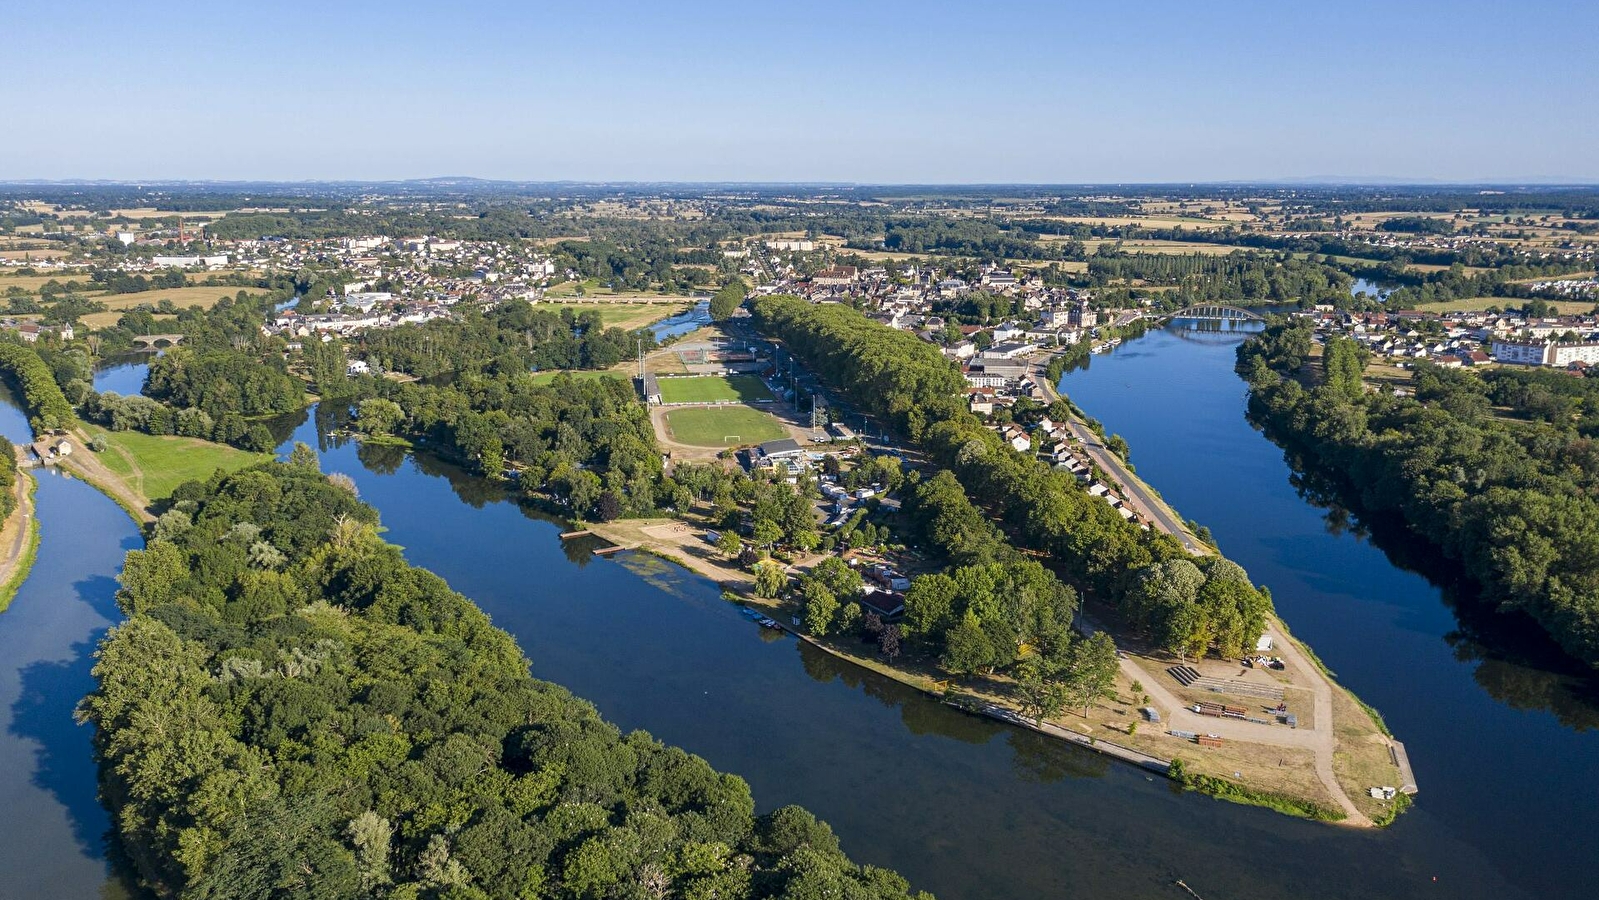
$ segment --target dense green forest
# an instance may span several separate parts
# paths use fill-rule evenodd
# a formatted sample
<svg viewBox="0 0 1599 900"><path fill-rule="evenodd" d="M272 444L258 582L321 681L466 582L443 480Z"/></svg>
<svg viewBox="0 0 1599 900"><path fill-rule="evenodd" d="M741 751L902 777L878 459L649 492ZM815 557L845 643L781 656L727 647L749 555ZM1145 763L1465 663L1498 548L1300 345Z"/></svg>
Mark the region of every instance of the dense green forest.
<svg viewBox="0 0 1599 900"><path fill-rule="evenodd" d="M770 296L753 300L751 307L760 330L780 337L811 369L845 391L868 412L883 418L915 440L931 424L959 414L964 408L961 395L966 382L939 349L907 332L887 328L842 305L813 305L792 297Z"/></svg>
<svg viewBox="0 0 1599 900"><path fill-rule="evenodd" d="M437 576L406 564L399 549L378 538L376 512L317 471L313 452L299 447L290 460L181 486L145 548L128 553L117 601L129 618L103 639L94 671L99 687L83 702L82 716L95 725L104 789L123 851L157 895L214 899L275 897L582 898L905 897L907 884L891 871L852 865L827 826L794 806L756 817L747 784L639 731L624 735L560 687L533 679L515 641Z"/></svg>
<svg viewBox="0 0 1599 900"><path fill-rule="evenodd" d="M176 435L232 444L251 451L269 451L276 443L260 418L299 411L305 404L304 383L287 373L281 354L267 350L228 349L195 351L180 345L151 360L142 395L125 396L84 390L80 410L84 418L115 431L133 430L155 435ZM83 380L75 377L67 383L76 386Z"/></svg>
<svg viewBox="0 0 1599 900"><path fill-rule="evenodd" d="M563 374L541 383L526 373L470 373L453 379L449 384L401 384L379 379L366 379L367 396L356 404L356 426L370 435L394 434L425 442L428 447L497 479L511 465L526 492L549 496L578 516L610 519L624 513L642 516L674 501L676 489L663 478L662 459L646 409L638 401L632 383L620 378L577 379Z"/></svg>
<svg viewBox="0 0 1599 900"><path fill-rule="evenodd" d="M1414 375L1414 397L1365 391L1361 382L1362 353L1350 341L1330 339L1315 379L1301 373L1311 355L1312 335L1308 322L1279 322L1239 348L1238 368L1251 387L1250 413L1272 439L1292 450L1297 464L1338 484L1342 501L1364 514L1393 514L1469 573L1502 610L1526 612L1575 658L1599 665L1599 442L1599 380L1543 370L1502 368L1481 375L1420 365Z"/></svg>
<svg viewBox="0 0 1599 900"><path fill-rule="evenodd" d="M1257 639L1271 610L1270 596L1251 584L1242 569L1220 557L1191 558L1174 537L1128 523L1111 506L1086 491L1076 478L1029 454L1017 453L964 409L958 398L965 384L951 363L932 346L905 332L887 328L842 305L814 305L791 297L771 296L751 303L760 328L782 339L792 352L853 402L894 424L946 471L922 482L907 510L929 544L959 565L1008 564L1017 553L990 517L1004 523L1019 546L1046 553L1062 577L1114 605L1133 627L1149 633L1174 653L1235 655ZM1024 593L1011 599L1031 608L995 613L986 638L999 665L1009 659L1001 634L1041 635L1076 601ZM947 644L952 622L943 612L913 613L924 597L907 595L907 620L931 623L924 633ZM936 609L973 609L943 586L925 598ZM984 498L981 509L969 497Z"/></svg>
<svg viewBox="0 0 1599 900"><path fill-rule="evenodd" d="M1315 304L1346 305L1350 302L1350 277L1334 268L1287 254L1267 254L1239 251L1225 255L1128 253L1106 243L1089 260L1089 282L1097 287L1118 279L1137 279L1148 284L1175 285L1179 288L1164 297L1179 306L1195 302L1217 302L1248 306L1295 303L1307 306Z"/></svg>
<svg viewBox="0 0 1599 900"><path fill-rule="evenodd" d="M54 372L37 352L23 344L19 339L8 335L0 338L0 373L18 392L28 413L31 426L35 433L57 428L69 427L77 421L71 405L57 381Z"/></svg>
<svg viewBox="0 0 1599 900"><path fill-rule="evenodd" d="M144 394L178 408L197 408L217 419L234 412L248 417L282 414L296 411L304 406L304 393L300 382L288 375L280 357L260 360L244 354L211 351L196 353L180 346L150 360Z"/></svg>
<svg viewBox="0 0 1599 900"><path fill-rule="evenodd" d="M14 445L6 437L0 436L0 523L6 522L17 508L15 489L20 473Z"/></svg>
<svg viewBox="0 0 1599 900"><path fill-rule="evenodd" d="M504 302L487 311L469 310L459 318L371 331L361 336L354 345L367 361L380 368L425 378L453 372L525 372L535 369L609 368L633 356L641 339L649 350L655 345L647 330L632 332L603 327L600 312L540 309L522 300Z"/></svg>

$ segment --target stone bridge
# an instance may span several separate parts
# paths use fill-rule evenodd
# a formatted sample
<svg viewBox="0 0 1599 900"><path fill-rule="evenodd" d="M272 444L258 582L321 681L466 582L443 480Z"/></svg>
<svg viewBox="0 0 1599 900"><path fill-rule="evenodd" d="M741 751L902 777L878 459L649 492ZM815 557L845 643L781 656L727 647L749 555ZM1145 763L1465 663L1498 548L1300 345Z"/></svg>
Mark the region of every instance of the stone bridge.
<svg viewBox="0 0 1599 900"><path fill-rule="evenodd" d="M185 338L184 334L175 333L173 334L154 334L137 336L133 338L133 348L137 350L156 350L174 346L182 342Z"/></svg>

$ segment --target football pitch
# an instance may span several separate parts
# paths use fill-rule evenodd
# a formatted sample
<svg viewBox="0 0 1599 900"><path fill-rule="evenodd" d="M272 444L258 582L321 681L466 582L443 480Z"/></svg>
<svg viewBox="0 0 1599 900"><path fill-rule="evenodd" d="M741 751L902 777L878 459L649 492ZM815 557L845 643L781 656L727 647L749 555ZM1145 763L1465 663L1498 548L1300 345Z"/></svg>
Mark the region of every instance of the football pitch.
<svg viewBox="0 0 1599 900"><path fill-rule="evenodd" d="M760 378L750 375L665 377L658 379L662 400L664 404L684 403L747 402L771 400L772 395Z"/></svg>
<svg viewBox="0 0 1599 900"><path fill-rule="evenodd" d="M729 447L763 442L787 437L788 433L771 414L742 406L692 407L668 411L664 416L670 439L683 444L700 447Z"/></svg>

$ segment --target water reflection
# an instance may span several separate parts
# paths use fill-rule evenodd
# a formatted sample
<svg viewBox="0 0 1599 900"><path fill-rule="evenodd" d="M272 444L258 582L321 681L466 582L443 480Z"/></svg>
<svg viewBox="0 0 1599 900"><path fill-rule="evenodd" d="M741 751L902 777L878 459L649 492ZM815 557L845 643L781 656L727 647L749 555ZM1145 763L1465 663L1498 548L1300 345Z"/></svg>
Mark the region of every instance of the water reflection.
<svg viewBox="0 0 1599 900"><path fill-rule="evenodd" d="M85 730L74 722L70 714L80 700L93 689L93 653L112 622L122 618L114 603L115 579L97 574L71 585L73 595L108 624L87 631L67 648L64 658L31 662L20 669L20 693L11 708L8 734L38 743L31 783L52 795L67 813L76 847L87 856L98 857L104 853L107 822L97 796L97 780L85 757Z"/></svg>
<svg viewBox="0 0 1599 900"><path fill-rule="evenodd" d="M1061 386L1081 408L1130 441L1134 465L1176 509L1208 526L1226 553L1271 589L1282 615L1356 694L1377 708L1409 749L1422 788L1417 808L1389 831L1369 837L1375 847L1413 847L1425 832L1460 843L1460 860L1480 861L1532 896L1580 896L1588 865L1598 860L1589 836L1599 828L1599 810L1581 789L1599 769L1599 745L1591 739L1596 707L1592 673L1577 671L1524 616L1500 612L1465 580L1460 564L1442 559L1394 520L1362 516L1353 494L1306 473L1300 461L1271 442L1246 420L1247 386L1233 371L1235 346L1243 336L1161 329L1063 379ZM1460 885L1459 862L1447 862L1435 873L1456 892L1486 889ZM1374 895L1404 892L1397 886Z"/></svg>
<svg viewBox="0 0 1599 900"><path fill-rule="evenodd" d="M684 335L710 324L709 301L700 301L690 309L657 322L650 326L651 333L657 342Z"/></svg>
<svg viewBox="0 0 1599 900"><path fill-rule="evenodd" d="M1396 515L1363 517L1352 508L1358 505L1358 493L1322 472L1307 469L1303 455L1285 449L1283 457L1291 472L1290 482L1300 497L1322 510L1328 533L1371 543L1395 568L1420 575L1438 588L1441 598L1455 615L1459 626L1443 635L1459 663L1478 663L1472 677L1495 699L1521 710L1540 710L1554 714L1563 725L1583 731L1599 724L1599 676L1567 656L1531 618L1519 611L1503 610L1486 598L1459 565L1443 557L1437 549L1413 534Z"/></svg>
<svg viewBox="0 0 1599 900"><path fill-rule="evenodd" d="M51 897L125 896L120 883L108 880L107 841L110 822L99 802L91 731L74 723L73 710L92 686L93 652L108 628L122 617L114 604L115 578L124 552L143 543L131 521L107 499L84 483L49 472L39 472L36 499L42 537L35 566L0 621L0 807L7 813L0 827L0 896ZM17 411L8 405L0 409L8 437Z"/></svg>
<svg viewBox="0 0 1599 900"><path fill-rule="evenodd" d="M1337 885L1321 896L1438 896L1427 877L1460 858L1472 877L1458 896L1512 897L1521 895L1422 814L1377 839L1176 792L1169 783L1084 750L966 713L746 620L710 581L643 553L595 559L580 541L559 541L565 526L506 490L420 452L409 465L366 467L359 445L316 433L315 423L338 420L318 413L296 437L322 449L323 470L351 473L409 560L437 572L517 638L538 676L566 686L624 729L642 728L748 780L761 810L798 802L830 822L856 860L894 868L946 900L1017 896L1170 898L1174 876L1205 886L1205 896L1275 896L1285 884Z"/></svg>

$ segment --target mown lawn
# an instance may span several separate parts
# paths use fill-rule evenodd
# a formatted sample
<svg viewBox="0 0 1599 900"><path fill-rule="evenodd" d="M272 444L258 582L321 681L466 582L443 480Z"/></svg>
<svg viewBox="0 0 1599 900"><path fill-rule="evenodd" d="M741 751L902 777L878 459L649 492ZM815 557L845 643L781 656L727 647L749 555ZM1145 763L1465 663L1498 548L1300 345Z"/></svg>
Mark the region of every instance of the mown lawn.
<svg viewBox="0 0 1599 900"><path fill-rule="evenodd" d="M667 412L665 417L669 436L675 441L692 446L709 447L724 447L763 442L787 437L788 433L775 418L768 413L742 406L684 408Z"/></svg>
<svg viewBox="0 0 1599 900"><path fill-rule="evenodd" d="M271 454L246 452L230 446L197 439L171 436L154 436L136 432L114 432L91 429L91 434L104 434L108 448L95 457L135 491L152 500L168 497L180 485L187 481L208 478L218 467L230 472L274 458Z"/></svg>
<svg viewBox="0 0 1599 900"><path fill-rule="evenodd" d="M659 383L663 403L724 402L748 402L772 399L772 395L760 378L750 375L734 375L730 376L703 376L660 378Z"/></svg>

